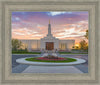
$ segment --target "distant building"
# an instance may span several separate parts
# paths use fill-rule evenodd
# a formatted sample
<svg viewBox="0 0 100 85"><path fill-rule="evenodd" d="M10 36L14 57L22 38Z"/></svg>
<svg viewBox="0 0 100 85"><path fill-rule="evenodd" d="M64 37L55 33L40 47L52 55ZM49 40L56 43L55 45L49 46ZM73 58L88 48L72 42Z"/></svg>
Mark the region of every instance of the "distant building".
<svg viewBox="0 0 100 85"><path fill-rule="evenodd" d="M42 38L39 40L21 40L24 46L24 48L27 48L29 52L30 51L31 53L31 51L40 50L66 50L70 51L75 44L75 40L59 40L58 38L54 37L53 36L51 33L51 25L49 20L48 29L48 33L46 37Z"/></svg>

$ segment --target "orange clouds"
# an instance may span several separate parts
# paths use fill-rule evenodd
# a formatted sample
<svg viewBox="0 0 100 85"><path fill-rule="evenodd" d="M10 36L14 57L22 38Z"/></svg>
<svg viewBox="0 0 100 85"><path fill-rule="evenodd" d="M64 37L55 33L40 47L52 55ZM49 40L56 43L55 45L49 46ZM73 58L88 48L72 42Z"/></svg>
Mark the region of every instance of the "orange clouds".
<svg viewBox="0 0 100 85"><path fill-rule="evenodd" d="M88 25L87 21L83 21L79 22L75 24L69 24L61 25L56 28L56 25L55 28L51 27L53 28L52 32L53 36L54 36L60 39L75 39L76 41L77 42L78 42L82 39L84 39L84 36L86 32L84 32L88 29ZM25 39L39 39L44 37L44 35L45 37L48 31L48 27L47 26L37 25L37 29L39 29L37 31L33 29L26 28L12 29L12 38Z"/></svg>
<svg viewBox="0 0 100 85"><path fill-rule="evenodd" d="M76 44L77 43L81 41L81 40L86 38L84 36L85 34L87 32L85 32L88 28L88 13L82 12L73 12L69 13L67 12L61 13L60 11L59 16L56 11L56 15L52 16L47 14L50 12L29 12L31 13L26 12L22 13L24 12L20 12L18 13L14 13L12 16L12 38L23 39L39 39L45 37L47 34L48 30L49 18L51 21L51 29L52 29L51 31L53 35L54 36L60 39L75 39Z"/></svg>

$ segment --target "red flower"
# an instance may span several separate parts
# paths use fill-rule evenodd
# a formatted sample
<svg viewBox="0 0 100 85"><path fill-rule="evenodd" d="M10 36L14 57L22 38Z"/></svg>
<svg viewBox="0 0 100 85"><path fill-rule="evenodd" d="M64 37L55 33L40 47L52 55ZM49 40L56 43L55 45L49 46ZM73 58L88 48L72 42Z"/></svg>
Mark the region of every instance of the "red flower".
<svg viewBox="0 0 100 85"><path fill-rule="evenodd" d="M43 60L67 60L65 58L59 57L55 58L54 56L54 58L44 57L40 57L36 59Z"/></svg>

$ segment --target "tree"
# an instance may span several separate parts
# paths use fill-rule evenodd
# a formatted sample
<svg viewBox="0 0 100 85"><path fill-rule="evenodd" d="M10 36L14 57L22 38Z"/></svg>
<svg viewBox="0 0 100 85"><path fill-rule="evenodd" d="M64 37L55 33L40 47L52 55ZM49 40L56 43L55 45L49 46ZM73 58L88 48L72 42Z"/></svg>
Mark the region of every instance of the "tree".
<svg viewBox="0 0 100 85"><path fill-rule="evenodd" d="M85 40L81 40L83 41L80 41L79 45L80 43L80 49L83 50L87 50L88 49L88 45L86 41Z"/></svg>
<svg viewBox="0 0 100 85"><path fill-rule="evenodd" d="M17 51L22 45L22 42L17 39L12 39L12 49L13 51Z"/></svg>
<svg viewBox="0 0 100 85"><path fill-rule="evenodd" d="M25 51L28 52L27 48L25 48Z"/></svg>
<svg viewBox="0 0 100 85"><path fill-rule="evenodd" d="M86 33L85 38L88 39L88 30L86 30Z"/></svg>
<svg viewBox="0 0 100 85"><path fill-rule="evenodd" d="M75 49L79 49L79 46L74 46L71 48Z"/></svg>

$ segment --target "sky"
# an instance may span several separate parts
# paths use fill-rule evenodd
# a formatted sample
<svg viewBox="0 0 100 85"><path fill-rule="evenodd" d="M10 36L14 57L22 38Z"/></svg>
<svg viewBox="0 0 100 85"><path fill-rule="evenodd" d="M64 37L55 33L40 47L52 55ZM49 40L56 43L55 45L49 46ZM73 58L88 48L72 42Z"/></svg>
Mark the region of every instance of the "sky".
<svg viewBox="0 0 100 85"><path fill-rule="evenodd" d="M76 11L72 12L68 11L67 12L63 11L59 12L61 11L57 11L52 12L12 12L12 19L11 17L12 25L11 23L12 27L12 38L19 39L40 39L46 36L48 32L48 28L49 20L50 20L51 27L51 31L54 37L61 39L61 40L66 39L75 39L75 43L79 43L80 41L84 39L86 40L84 36L86 32L86 31L88 28L88 12L86 11L78 11L80 12Z"/></svg>

